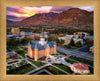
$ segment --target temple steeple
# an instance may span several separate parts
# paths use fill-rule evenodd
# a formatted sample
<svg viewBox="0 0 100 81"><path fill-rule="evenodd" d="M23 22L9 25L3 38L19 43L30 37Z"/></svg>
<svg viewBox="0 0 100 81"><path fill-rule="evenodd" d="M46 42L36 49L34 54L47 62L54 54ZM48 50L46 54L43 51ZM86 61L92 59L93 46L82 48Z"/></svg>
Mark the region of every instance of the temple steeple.
<svg viewBox="0 0 100 81"><path fill-rule="evenodd" d="M28 43L28 46L31 46L30 40Z"/></svg>
<svg viewBox="0 0 100 81"><path fill-rule="evenodd" d="M37 44L36 42L35 47L34 49L38 49Z"/></svg>
<svg viewBox="0 0 100 81"><path fill-rule="evenodd" d="M41 38L45 38L44 35L43 29L42 27Z"/></svg>
<svg viewBox="0 0 100 81"><path fill-rule="evenodd" d="M42 29L40 41L45 41L44 32L43 31L43 27Z"/></svg>
<svg viewBox="0 0 100 81"><path fill-rule="evenodd" d="M54 45L56 45L56 42L54 40Z"/></svg>

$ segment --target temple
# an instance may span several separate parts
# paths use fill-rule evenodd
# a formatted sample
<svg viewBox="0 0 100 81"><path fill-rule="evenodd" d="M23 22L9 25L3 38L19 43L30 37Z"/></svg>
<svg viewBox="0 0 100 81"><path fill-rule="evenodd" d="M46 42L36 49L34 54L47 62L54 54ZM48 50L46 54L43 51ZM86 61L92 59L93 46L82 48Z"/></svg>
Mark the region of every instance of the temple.
<svg viewBox="0 0 100 81"><path fill-rule="evenodd" d="M42 31L40 41L39 41L35 44L30 44L30 41L28 44L28 55L30 58L34 58L35 61L40 58L44 56L47 56L51 54L55 54L56 52L56 43L55 42L51 42L45 41L44 33L42 29Z"/></svg>

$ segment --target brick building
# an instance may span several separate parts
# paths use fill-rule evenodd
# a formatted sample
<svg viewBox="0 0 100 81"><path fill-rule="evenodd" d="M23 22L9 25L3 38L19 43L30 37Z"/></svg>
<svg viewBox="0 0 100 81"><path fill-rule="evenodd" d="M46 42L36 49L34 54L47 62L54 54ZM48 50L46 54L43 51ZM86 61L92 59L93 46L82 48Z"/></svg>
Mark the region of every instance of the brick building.
<svg viewBox="0 0 100 81"><path fill-rule="evenodd" d="M11 33L14 35L19 35L20 33L20 29L17 27L14 28L14 27L11 29Z"/></svg>
<svg viewBox="0 0 100 81"><path fill-rule="evenodd" d="M51 42L45 41L44 33L42 30L42 35L40 39L40 41L39 41L35 44L30 44L30 41L28 44L28 56L35 59L36 60L44 56L47 56L51 54L55 54L56 52L56 43L55 42Z"/></svg>

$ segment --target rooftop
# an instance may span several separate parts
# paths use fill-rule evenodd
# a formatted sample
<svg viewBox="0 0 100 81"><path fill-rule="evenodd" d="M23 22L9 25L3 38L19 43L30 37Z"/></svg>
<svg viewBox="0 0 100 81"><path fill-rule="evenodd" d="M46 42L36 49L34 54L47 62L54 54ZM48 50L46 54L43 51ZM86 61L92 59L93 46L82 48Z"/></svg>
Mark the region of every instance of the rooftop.
<svg viewBox="0 0 100 81"><path fill-rule="evenodd" d="M77 69L84 70L88 70L88 67L85 65L81 63L75 63L71 65L73 66Z"/></svg>
<svg viewBox="0 0 100 81"><path fill-rule="evenodd" d="M40 45L42 44L37 43L37 49L40 50L46 49L47 45L51 48L52 48L54 44L52 43L54 42L48 42L44 45ZM32 44L31 47L32 50L36 49L35 48L35 44Z"/></svg>
<svg viewBox="0 0 100 81"><path fill-rule="evenodd" d="M86 38L94 38L94 36L86 36Z"/></svg>

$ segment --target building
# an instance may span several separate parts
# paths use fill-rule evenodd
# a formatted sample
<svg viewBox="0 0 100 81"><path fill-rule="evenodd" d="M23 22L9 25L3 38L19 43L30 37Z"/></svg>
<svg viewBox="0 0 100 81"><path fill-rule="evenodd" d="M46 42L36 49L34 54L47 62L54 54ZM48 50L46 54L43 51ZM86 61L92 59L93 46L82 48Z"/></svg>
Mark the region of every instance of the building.
<svg viewBox="0 0 100 81"><path fill-rule="evenodd" d="M94 36L86 36L86 39L90 39L93 40Z"/></svg>
<svg viewBox="0 0 100 81"><path fill-rule="evenodd" d="M14 28L14 27L11 29L11 33L14 35L19 35L20 33L20 29L17 27Z"/></svg>
<svg viewBox="0 0 100 81"><path fill-rule="evenodd" d="M75 32L74 35L75 38L86 38L84 37L89 36L89 33L83 32Z"/></svg>
<svg viewBox="0 0 100 81"><path fill-rule="evenodd" d="M9 57L16 55L16 53L15 52L10 50L10 49L7 48L6 52L7 58L11 58Z"/></svg>
<svg viewBox="0 0 100 81"><path fill-rule="evenodd" d="M84 64L80 63L73 63L70 67L73 72L75 73L84 74L88 74L90 72L88 66Z"/></svg>
<svg viewBox="0 0 100 81"><path fill-rule="evenodd" d="M6 36L8 41L9 39L14 38L17 40L20 40L24 38L23 36L19 36L13 35L8 35Z"/></svg>
<svg viewBox="0 0 100 81"><path fill-rule="evenodd" d="M48 32L44 32L44 37L46 38L50 36L50 33ZM41 37L41 33L33 33L34 37L35 36Z"/></svg>
<svg viewBox="0 0 100 81"><path fill-rule="evenodd" d="M82 45L83 43L83 39L79 38L75 38L74 35L67 35L63 37L60 37L57 39L62 40L60 39L64 40L65 44L64 42L64 45L68 45L70 42L72 38L76 44L79 40L80 41Z"/></svg>
<svg viewBox="0 0 100 81"><path fill-rule="evenodd" d="M94 53L94 46L91 46L89 50L90 52Z"/></svg>
<svg viewBox="0 0 100 81"><path fill-rule="evenodd" d="M26 36L33 35L33 33L29 30L25 29L21 31L20 34L22 36Z"/></svg>
<svg viewBox="0 0 100 81"><path fill-rule="evenodd" d="M44 37L46 37L46 38L50 36L49 32L44 32Z"/></svg>
<svg viewBox="0 0 100 81"><path fill-rule="evenodd" d="M28 43L28 55L30 58L34 58L36 60L44 56L47 56L51 54L55 54L56 52L56 43L55 42L51 42L45 41L44 33L42 30L42 35L40 39L41 40L36 43L37 44L32 44Z"/></svg>

